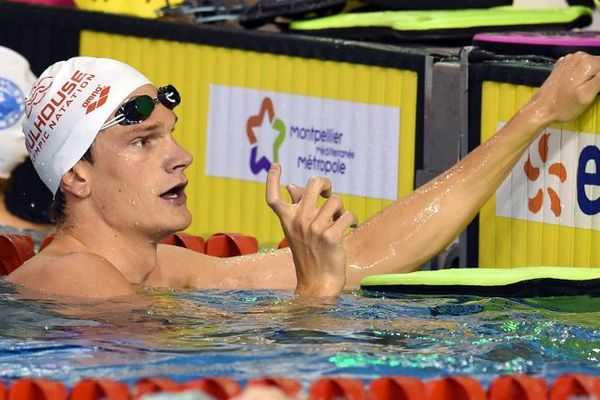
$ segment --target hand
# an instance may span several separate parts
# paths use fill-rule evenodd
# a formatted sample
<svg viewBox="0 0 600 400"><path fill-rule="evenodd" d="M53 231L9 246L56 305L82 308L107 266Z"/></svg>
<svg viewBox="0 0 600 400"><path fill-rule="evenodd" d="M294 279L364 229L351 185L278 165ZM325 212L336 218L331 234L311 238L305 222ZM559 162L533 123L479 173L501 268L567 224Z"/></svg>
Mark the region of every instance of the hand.
<svg viewBox="0 0 600 400"><path fill-rule="evenodd" d="M563 123L573 119L583 112L594 100L600 89L600 57L592 56L582 52L577 52L560 58L556 63L552 72L543 84L538 92L532 99L531 103L539 110L548 117L548 124Z"/></svg>
<svg viewBox="0 0 600 400"><path fill-rule="evenodd" d="M346 257L342 242L344 230L354 222L355 218L352 213L343 211L343 203L339 196L331 194L331 182L325 177L311 177L304 192L294 187L288 187L292 200L291 204L280 198L280 187L281 167L277 164L273 164L268 173L266 189L266 200L280 220L286 238L292 251L297 280L296 294L312 297L333 297L339 295L345 284L346 278ZM317 202L319 196L327 198L325 204L319 208Z"/></svg>

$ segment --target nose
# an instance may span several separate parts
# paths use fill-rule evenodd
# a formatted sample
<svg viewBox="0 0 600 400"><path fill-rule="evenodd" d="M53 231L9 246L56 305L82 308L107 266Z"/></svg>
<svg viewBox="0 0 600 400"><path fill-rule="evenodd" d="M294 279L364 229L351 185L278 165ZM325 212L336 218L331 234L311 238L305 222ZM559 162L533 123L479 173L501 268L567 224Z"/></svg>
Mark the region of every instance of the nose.
<svg viewBox="0 0 600 400"><path fill-rule="evenodd" d="M192 154L185 149L177 142L173 136L171 136L170 139L171 144L169 154L171 155L165 159L165 168L167 172L172 173L185 170L192 162L193 158Z"/></svg>

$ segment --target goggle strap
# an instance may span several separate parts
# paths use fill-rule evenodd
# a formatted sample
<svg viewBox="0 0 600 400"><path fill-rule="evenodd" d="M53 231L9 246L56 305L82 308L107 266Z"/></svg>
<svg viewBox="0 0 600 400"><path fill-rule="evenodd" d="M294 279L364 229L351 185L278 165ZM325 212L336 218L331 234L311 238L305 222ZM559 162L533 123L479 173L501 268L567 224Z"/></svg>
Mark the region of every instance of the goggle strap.
<svg viewBox="0 0 600 400"><path fill-rule="evenodd" d="M105 122L100 129L101 130L103 130L118 124L125 119L125 116L122 114L120 114Z"/></svg>

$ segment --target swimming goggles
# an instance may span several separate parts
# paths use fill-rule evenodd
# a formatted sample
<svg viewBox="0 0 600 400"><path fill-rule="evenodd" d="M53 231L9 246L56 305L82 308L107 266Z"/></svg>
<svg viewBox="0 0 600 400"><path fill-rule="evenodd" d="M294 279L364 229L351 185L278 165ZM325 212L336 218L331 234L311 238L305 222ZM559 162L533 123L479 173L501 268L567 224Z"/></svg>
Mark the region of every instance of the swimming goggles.
<svg viewBox="0 0 600 400"><path fill-rule="evenodd" d="M155 104L159 102L168 109L172 110L181 102L181 98L176 88L172 85L169 85L158 88L157 97L153 98L148 95L140 95L125 100L116 112L114 117L108 120L101 126L100 131L101 131L117 124L124 125L131 125L140 123L149 117L155 108Z"/></svg>

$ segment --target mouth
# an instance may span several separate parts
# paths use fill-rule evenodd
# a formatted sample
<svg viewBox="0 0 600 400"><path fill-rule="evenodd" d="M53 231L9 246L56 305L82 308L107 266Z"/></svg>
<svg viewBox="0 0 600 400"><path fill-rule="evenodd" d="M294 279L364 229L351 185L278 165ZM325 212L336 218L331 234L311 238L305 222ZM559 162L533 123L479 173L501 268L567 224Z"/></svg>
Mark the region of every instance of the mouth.
<svg viewBox="0 0 600 400"><path fill-rule="evenodd" d="M184 182L173 187L160 195L161 198L171 203L180 204L185 203L186 199L185 188L187 186L187 182Z"/></svg>

